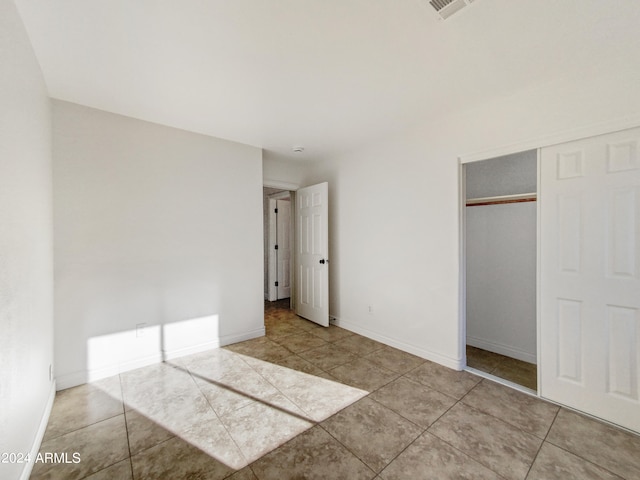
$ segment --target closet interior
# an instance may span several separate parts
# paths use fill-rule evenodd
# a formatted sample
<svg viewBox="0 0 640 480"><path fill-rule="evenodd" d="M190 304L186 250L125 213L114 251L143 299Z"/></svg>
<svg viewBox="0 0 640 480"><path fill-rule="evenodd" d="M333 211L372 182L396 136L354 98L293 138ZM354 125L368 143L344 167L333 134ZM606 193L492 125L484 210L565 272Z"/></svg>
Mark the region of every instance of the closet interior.
<svg viewBox="0 0 640 480"><path fill-rule="evenodd" d="M537 150L533 150L501 157L465 164L466 201L465 214L466 276L466 344L467 366L533 390L537 389L536 304L537 176Z"/></svg>

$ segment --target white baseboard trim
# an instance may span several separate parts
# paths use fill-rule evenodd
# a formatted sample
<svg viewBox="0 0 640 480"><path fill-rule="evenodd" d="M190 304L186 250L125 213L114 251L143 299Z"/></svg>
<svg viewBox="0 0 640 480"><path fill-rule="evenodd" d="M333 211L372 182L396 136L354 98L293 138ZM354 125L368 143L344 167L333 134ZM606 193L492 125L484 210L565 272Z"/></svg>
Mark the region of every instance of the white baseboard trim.
<svg viewBox="0 0 640 480"><path fill-rule="evenodd" d="M67 389L76 386L84 384L88 382L89 375L88 371L80 371L69 374L60 375L56 376L57 390L59 391Z"/></svg>
<svg viewBox="0 0 640 480"><path fill-rule="evenodd" d="M226 335L219 338L219 346L224 346L260 337L265 336L266 332L264 325L263 327L256 329L240 334Z"/></svg>
<svg viewBox="0 0 640 480"><path fill-rule="evenodd" d="M176 358L209 350L251 339L260 337L265 335L265 327L241 334L228 335L220 337L214 341L192 346L185 348L177 349L170 351L163 351L163 356L164 360L171 360Z"/></svg>
<svg viewBox="0 0 640 480"><path fill-rule="evenodd" d="M167 351L163 350L162 355L162 360L170 360L181 357L217 348L220 346L220 343L217 339L216 341L208 342L196 345L178 349Z"/></svg>
<svg viewBox="0 0 640 480"><path fill-rule="evenodd" d="M148 355L122 363L115 364L89 370L85 370L57 376L56 378L58 391L84 384L119 374L120 373L162 362L163 358L161 351L150 355Z"/></svg>
<svg viewBox="0 0 640 480"><path fill-rule="evenodd" d="M466 341L467 345L503 355L530 363L537 364L536 355L511 346L498 343L475 337L467 336Z"/></svg>
<svg viewBox="0 0 640 480"><path fill-rule="evenodd" d="M227 345L263 336L265 335L265 328L263 327L245 333L222 336L212 341L199 344L183 348L166 351L161 351L122 363L115 364L95 369L79 371L68 374L60 375L56 377L57 389L62 390L119 374L128 371L180 357L197 353Z"/></svg>
<svg viewBox="0 0 640 480"><path fill-rule="evenodd" d="M39 426L37 431L29 453L29 462L26 463L20 476L20 480L28 480L34 467L36 458L40 449L50 416L56 393L56 380L53 380L50 385L50 389L45 407L41 417Z"/></svg>
<svg viewBox="0 0 640 480"><path fill-rule="evenodd" d="M446 356L439 353L430 351L387 336L371 330L367 329L343 319L331 316L335 319L335 325L345 329L372 339L406 352L434 362L455 370L459 371L465 368L465 363L463 358L457 359Z"/></svg>

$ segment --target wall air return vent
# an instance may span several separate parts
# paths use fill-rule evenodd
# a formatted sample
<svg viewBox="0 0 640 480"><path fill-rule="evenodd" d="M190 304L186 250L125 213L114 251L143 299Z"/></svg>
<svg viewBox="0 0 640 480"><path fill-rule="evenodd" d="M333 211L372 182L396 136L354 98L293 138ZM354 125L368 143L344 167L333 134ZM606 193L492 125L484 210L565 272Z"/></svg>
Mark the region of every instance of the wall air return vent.
<svg viewBox="0 0 640 480"><path fill-rule="evenodd" d="M473 2L475 0L430 0L429 3L436 11L440 17L440 18L445 19L449 18L449 17L462 9Z"/></svg>

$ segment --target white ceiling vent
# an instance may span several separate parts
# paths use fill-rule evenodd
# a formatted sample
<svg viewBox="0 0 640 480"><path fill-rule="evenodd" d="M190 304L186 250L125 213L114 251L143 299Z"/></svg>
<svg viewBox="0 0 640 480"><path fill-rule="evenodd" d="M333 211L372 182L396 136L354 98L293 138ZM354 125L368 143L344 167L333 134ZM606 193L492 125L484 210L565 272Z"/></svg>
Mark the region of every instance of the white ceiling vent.
<svg viewBox="0 0 640 480"><path fill-rule="evenodd" d="M430 0L429 3L436 11L442 19L446 19L462 9L473 2L475 0Z"/></svg>

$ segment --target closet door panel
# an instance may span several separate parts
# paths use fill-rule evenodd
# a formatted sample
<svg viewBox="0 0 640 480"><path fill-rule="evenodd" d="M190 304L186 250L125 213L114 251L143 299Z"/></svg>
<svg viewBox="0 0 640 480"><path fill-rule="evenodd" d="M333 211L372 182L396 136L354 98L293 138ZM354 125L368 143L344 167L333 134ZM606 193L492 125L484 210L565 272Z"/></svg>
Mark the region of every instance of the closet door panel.
<svg viewBox="0 0 640 480"><path fill-rule="evenodd" d="M540 392L543 397L580 410L636 431L640 432L640 283L638 276L640 225L640 163L638 159L640 129L632 129L541 149L540 161L541 177L539 202L540 208L540 303L541 374Z"/></svg>

